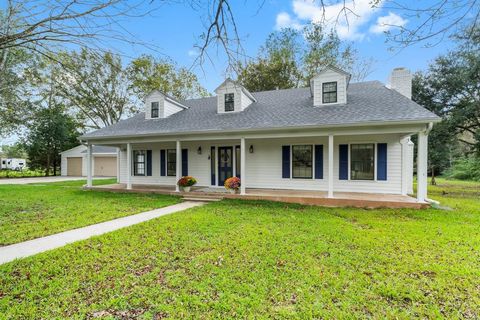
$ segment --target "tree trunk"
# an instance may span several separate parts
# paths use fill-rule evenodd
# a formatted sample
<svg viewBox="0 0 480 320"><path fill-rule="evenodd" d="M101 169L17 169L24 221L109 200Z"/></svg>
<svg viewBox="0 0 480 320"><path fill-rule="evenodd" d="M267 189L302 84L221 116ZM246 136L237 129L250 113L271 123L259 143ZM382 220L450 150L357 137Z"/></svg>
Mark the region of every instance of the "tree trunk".
<svg viewBox="0 0 480 320"><path fill-rule="evenodd" d="M435 170L434 166L432 166L431 169L431 174L432 176L431 181L431 185L436 185L435 174L434 170Z"/></svg>
<svg viewBox="0 0 480 320"><path fill-rule="evenodd" d="M56 174L57 164L56 158L54 158L53 165L53 176L54 176L58 175Z"/></svg>
<svg viewBox="0 0 480 320"><path fill-rule="evenodd" d="M47 154L46 168L45 172L45 176L49 177L47 176L49 176L50 164L50 154Z"/></svg>

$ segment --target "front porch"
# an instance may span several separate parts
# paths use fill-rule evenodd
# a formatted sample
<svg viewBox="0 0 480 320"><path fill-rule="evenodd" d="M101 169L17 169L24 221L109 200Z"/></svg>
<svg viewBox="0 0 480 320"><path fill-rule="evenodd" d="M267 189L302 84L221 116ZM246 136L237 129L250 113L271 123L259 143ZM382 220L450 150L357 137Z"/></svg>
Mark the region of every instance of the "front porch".
<svg viewBox="0 0 480 320"><path fill-rule="evenodd" d="M178 195L190 199L208 199L212 200L229 199L263 200L311 205L316 205L332 207L342 207L346 206L350 207L367 208L408 208L419 209L429 207L429 203L419 202L415 198L405 195L350 192L334 192L333 197L329 197L327 191L303 190L269 189L259 188L245 188L245 195L237 194L230 194L224 188L201 187L192 187L191 192L177 192L175 186L163 185L150 185L134 184L129 190L126 184L117 183L119 184L85 187L87 189L114 192L125 192L148 193Z"/></svg>

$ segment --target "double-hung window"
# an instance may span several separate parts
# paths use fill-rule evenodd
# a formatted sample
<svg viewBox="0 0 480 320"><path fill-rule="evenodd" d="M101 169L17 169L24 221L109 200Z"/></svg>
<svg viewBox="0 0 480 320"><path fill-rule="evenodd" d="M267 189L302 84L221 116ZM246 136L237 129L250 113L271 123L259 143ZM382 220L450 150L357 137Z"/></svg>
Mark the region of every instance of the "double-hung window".
<svg viewBox="0 0 480 320"><path fill-rule="evenodd" d="M176 176L176 150L174 149L168 149L167 152L167 176Z"/></svg>
<svg viewBox="0 0 480 320"><path fill-rule="evenodd" d="M234 93L227 93L229 94L225 94L225 112L229 112L234 111Z"/></svg>
<svg viewBox="0 0 480 320"><path fill-rule="evenodd" d="M350 149L351 167L350 176L351 180L374 180L375 173L374 165L375 167L375 144L351 144Z"/></svg>
<svg viewBox="0 0 480 320"><path fill-rule="evenodd" d="M159 102L152 102L151 105L151 118L158 118L159 116Z"/></svg>
<svg viewBox="0 0 480 320"><path fill-rule="evenodd" d="M292 145L292 178L308 179L312 179L313 169L312 162L313 158L312 145Z"/></svg>
<svg viewBox="0 0 480 320"><path fill-rule="evenodd" d="M322 84L322 102L325 103L336 103L337 101L337 82L327 82Z"/></svg>
<svg viewBox="0 0 480 320"><path fill-rule="evenodd" d="M146 174L146 152L143 150L135 150L133 151L133 155L134 175L137 176L145 176Z"/></svg>

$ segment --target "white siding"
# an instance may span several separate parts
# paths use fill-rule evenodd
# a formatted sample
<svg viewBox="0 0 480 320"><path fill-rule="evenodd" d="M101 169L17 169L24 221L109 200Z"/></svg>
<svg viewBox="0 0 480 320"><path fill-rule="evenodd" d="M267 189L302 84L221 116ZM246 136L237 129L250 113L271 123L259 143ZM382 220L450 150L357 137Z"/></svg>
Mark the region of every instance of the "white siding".
<svg viewBox="0 0 480 320"><path fill-rule="evenodd" d="M164 101L164 117L168 117L171 115L181 111L184 110L183 108L169 101L165 100Z"/></svg>
<svg viewBox="0 0 480 320"><path fill-rule="evenodd" d="M317 137L315 138L263 139L246 139L247 188L259 188L314 190L327 191L328 165L328 137ZM334 191L341 192L363 192L401 194L401 153L400 136L395 134L378 136L334 136ZM338 145L350 143L387 143L387 181L361 181L339 180L338 151ZM319 144L323 145L323 179L282 179L282 145ZM188 164L189 175L194 176L198 181L198 186L210 186L210 146L230 146L234 147L241 142L234 140L219 142L182 142L182 149L188 148ZM152 150L152 177L132 177L133 184L175 185L175 177L160 177L160 149L174 149L176 144L172 143L140 145L134 145L132 149ZM126 152L121 150L121 172L120 179L121 183L126 183ZM251 145L255 148L253 153L247 152ZM197 150L200 145L203 154L198 155Z"/></svg>
<svg viewBox="0 0 480 320"><path fill-rule="evenodd" d="M252 101L243 91L241 86L237 85L233 82L227 81L224 85L220 87L216 90L217 96L217 109L218 113L225 113L225 94L234 93L234 112L238 112L242 111L248 107L252 102ZM231 111L230 111L226 113L231 113Z"/></svg>
<svg viewBox="0 0 480 320"><path fill-rule="evenodd" d="M345 104L347 101L347 79L346 75L336 72L332 70L328 69L323 72L317 76L313 78L313 94L314 106L329 105L336 103L323 104L322 99L322 84L328 82L337 82L337 104Z"/></svg>
<svg viewBox="0 0 480 320"><path fill-rule="evenodd" d="M181 110L185 109L167 100L164 95L160 92L154 91L146 97L145 102L145 119L151 119L151 102L159 102L159 118L165 118L169 116L178 112L183 111Z"/></svg>

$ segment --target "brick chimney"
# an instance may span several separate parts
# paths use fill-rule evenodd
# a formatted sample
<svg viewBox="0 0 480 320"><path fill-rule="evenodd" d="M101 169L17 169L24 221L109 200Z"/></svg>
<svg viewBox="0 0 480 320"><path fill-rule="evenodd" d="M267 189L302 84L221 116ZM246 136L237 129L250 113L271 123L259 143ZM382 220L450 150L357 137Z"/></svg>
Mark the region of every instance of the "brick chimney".
<svg viewBox="0 0 480 320"><path fill-rule="evenodd" d="M401 67L392 70L391 74L390 74L387 87L396 91L408 98L411 99L412 93L412 75L409 69Z"/></svg>

